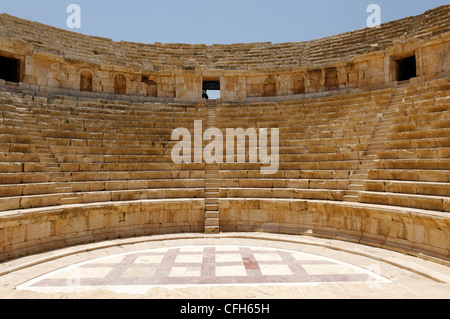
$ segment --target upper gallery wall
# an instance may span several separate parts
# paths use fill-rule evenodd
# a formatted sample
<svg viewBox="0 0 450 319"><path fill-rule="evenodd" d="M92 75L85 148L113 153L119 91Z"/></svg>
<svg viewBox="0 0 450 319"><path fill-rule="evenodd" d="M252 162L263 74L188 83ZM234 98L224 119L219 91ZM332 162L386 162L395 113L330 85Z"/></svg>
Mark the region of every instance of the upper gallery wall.
<svg viewBox="0 0 450 319"><path fill-rule="evenodd" d="M377 28L369 28L306 42L233 44L229 45L149 44L113 41L109 39L85 35L21 19L5 14L0 15L0 79L20 83L22 89L40 92L103 97L115 94L115 98L138 97L145 100L199 101L202 97L202 88L211 84L221 91L221 101L243 101L253 98L281 97L351 88L376 88L397 81L410 80L419 82L448 75L450 60L450 4L430 10L420 15L386 23Z"/></svg>

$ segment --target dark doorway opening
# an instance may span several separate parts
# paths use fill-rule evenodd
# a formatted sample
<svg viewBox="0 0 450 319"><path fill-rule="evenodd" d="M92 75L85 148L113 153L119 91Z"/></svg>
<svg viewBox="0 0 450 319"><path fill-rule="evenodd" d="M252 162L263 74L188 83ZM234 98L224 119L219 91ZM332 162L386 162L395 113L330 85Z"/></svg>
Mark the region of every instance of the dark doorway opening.
<svg viewBox="0 0 450 319"><path fill-rule="evenodd" d="M414 55L397 61L397 80L400 81L404 81L408 80L417 76L416 62L416 58L415 55Z"/></svg>
<svg viewBox="0 0 450 319"><path fill-rule="evenodd" d="M87 70L83 70L80 74L80 91L85 92L92 92L93 90L93 76L92 72Z"/></svg>
<svg viewBox="0 0 450 319"><path fill-rule="evenodd" d="M202 98L207 99L220 99L220 92L221 88L220 85L220 81L203 81L202 94Z"/></svg>
<svg viewBox="0 0 450 319"><path fill-rule="evenodd" d="M8 58L1 56L0 57L0 79L2 79L9 82L14 82L19 83L20 81L20 60L12 58Z"/></svg>

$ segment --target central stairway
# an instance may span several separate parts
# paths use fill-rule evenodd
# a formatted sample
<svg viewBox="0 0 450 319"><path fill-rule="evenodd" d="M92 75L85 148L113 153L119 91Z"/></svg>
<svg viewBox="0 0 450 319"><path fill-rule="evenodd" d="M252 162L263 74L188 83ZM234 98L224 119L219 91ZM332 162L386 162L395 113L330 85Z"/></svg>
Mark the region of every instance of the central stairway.
<svg viewBox="0 0 450 319"><path fill-rule="evenodd" d="M360 162L358 169L353 171L351 174L348 189L343 197L344 201L354 202L358 202L360 192L365 190L364 181L368 179L368 171L376 168L377 152L382 151L385 141L387 140L393 125L396 114L399 110L399 106L402 102L407 90L407 84L402 84L396 88L388 102L385 109L382 114L379 114L379 122L372 135L372 139L367 146L366 150L362 152Z"/></svg>
<svg viewBox="0 0 450 319"><path fill-rule="evenodd" d="M219 190L218 163L206 163L205 166L205 234L214 234L220 232L219 217L218 199L219 195ZM207 106L207 112L206 129L212 128L216 128L216 101L208 101Z"/></svg>

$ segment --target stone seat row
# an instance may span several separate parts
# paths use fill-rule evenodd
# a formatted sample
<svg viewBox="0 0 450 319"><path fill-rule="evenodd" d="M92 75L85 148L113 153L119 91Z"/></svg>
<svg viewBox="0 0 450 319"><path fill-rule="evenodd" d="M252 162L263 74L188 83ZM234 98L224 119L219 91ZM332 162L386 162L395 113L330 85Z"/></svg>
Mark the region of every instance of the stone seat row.
<svg viewBox="0 0 450 319"><path fill-rule="evenodd" d="M344 109L351 109L356 106L365 105L377 106L386 104L391 94L387 93L383 95L377 100L371 101L374 97L373 93L361 93L362 97L347 97L344 99L338 99L339 96L317 98L313 100L301 100L281 101L269 103L253 103L241 105L229 103L224 103L220 108L220 113L231 117L235 112L231 111L239 107L240 113L251 114L256 114L259 112L265 114L306 114L313 114L314 111L318 113L329 113L338 112Z"/></svg>
<svg viewBox="0 0 450 319"><path fill-rule="evenodd" d="M147 171L170 170L178 170L182 169L193 170L200 170L204 169L204 163L196 164L175 164L170 155L152 157L149 156L141 158L141 162L132 159L134 157L118 157L123 161L114 161L114 157L109 161L102 156L94 157L61 156L59 159L68 160L63 162L59 162L59 171L82 172L121 171ZM283 161L278 165L280 170L355 170L360 162L356 160L343 161L301 162L293 160L294 161ZM39 162L0 162L0 172L9 173L32 172L45 172L48 168L47 163ZM219 163L219 170L252 170L259 171L262 165L259 163ZM434 163L434 168L439 167L439 163ZM396 168L402 165L391 165ZM95 158L100 160L94 162ZM408 166L404 163L403 166Z"/></svg>
<svg viewBox="0 0 450 319"><path fill-rule="evenodd" d="M129 165L135 164L136 165L157 163L162 165L174 163L170 155L122 155L116 156L94 155L56 155L57 162L61 164L61 171L67 171L64 167L70 167L70 171L92 171L106 169L112 166L108 165L113 163L115 167L120 164ZM118 167L119 170L126 167ZM144 165L141 166L145 169Z"/></svg>
<svg viewBox="0 0 450 319"><path fill-rule="evenodd" d="M255 179L258 178L262 180L275 178L280 179L315 179L319 180L324 179L347 179L351 176L352 170L345 169L339 170L335 169L335 170L326 169L318 170L302 170L298 168L292 169L279 169L275 174L267 175L261 175L260 169L256 170L241 169L223 170L223 169L219 171L219 179L244 179L251 178Z"/></svg>
<svg viewBox="0 0 450 319"><path fill-rule="evenodd" d="M427 137L428 133L424 133L425 137L424 138L408 139L389 140L384 143L384 151L393 150L405 150L412 151L416 150L418 152L422 149L426 149L433 148L437 149L446 148L450 147L450 137ZM416 137L420 137L417 134Z"/></svg>
<svg viewBox="0 0 450 319"><path fill-rule="evenodd" d="M4 143L0 142L0 152L8 154L11 153L33 154L34 154L36 150L36 148L34 144L24 143L19 143L15 142L11 143Z"/></svg>
<svg viewBox="0 0 450 319"><path fill-rule="evenodd" d="M450 196L439 196L415 194L394 193L388 192L381 192L361 191L359 195L359 201L363 203L368 203L373 204L406 207L435 211L445 212L450 213Z"/></svg>
<svg viewBox="0 0 450 319"><path fill-rule="evenodd" d="M203 118L206 115L202 107L193 109L191 112L162 112L150 109L137 115L121 114L123 112L117 110L104 113L94 109L84 110L77 109L76 111L51 111L43 109L33 109L32 112L37 117L44 119L50 120L54 118L71 118L74 120L79 119L80 121L87 120L97 120L117 122L126 124L126 121L133 122L139 121L145 125L146 123L159 122L185 122L185 118L194 118L199 117ZM365 113L351 107L347 104L345 107L341 106L326 107L323 105L319 105L315 108L306 108L298 106L292 108L284 107L278 110L273 110L269 111L262 108L253 107L250 111L240 107L222 106L218 106L218 111L217 116L225 121L230 121L243 115L262 121L275 119L279 117L289 119L292 115L298 120L307 120L317 118L318 113L329 118L336 118L340 116L360 116ZM375 109L381 107L372 103L366 103L368 108L367 113L375 113L370 107L374 106ZM361 105L361 103L353 105L356 106Z"/></svg>
<svg viewBox="0 0 450 319"><path fill-rule="evenodd" d="M181 125L185 126L190 123L192 123L194 119L201 119L205 117L202 114L196 113L192 115L184 114L168 116L161 116L154 114L150 116L142 116L135 118L128 118L119 114L116 114L108 117L98 117L69 114L65 115L35 115L35 121L38 123L60 126L62 128L68 128L75 129L86 124L88 126L95 122L102 124L102 127L97 127L97 129L101 129L111 127L120 127L129 128L135 127L153 129L175 128Z"/></svg>
<svg viewBox="0 0 450 319"><path fill-rule="evenodd" d="M181 171L174 171L170 169L150 170L139 169L137 166L135 170L122 170L118 169L114 170L70 171L71 164L61 164L65 171L54 174L50 173L44 176L49 176L46 181L51 180L51 176L60 177L62 173L68 181L92 181L117 179L130 180L148 178L146 179L159 178L181 178L178 176L183 176L188 175L184 178L201 178L205 176L203 169L190 169L189 165L183 164ZM329 169L301 170L293 164L294 168L279 169L277 173L269 175L262 175L260 171L261 166L256 169L247 169L245 166L240 169L226 170L219 170L219 178L264 178L323 179L343 179L351 177L352 170L348 169ZM5 178L12 177L10 173L2 173L0 176ZM121 165L111 165L115 168L124 167ZM20 176L17 176L17 181L21 181ZM162 164L159 166L164 166L167 164ZM22 175L26 176L26 172ZM152 167L156 168L156 165Z"/></svg>
<svg viewBox="0 0 450 319"><path fill-rule="evenodd" d="M249 128L247 127L262 128L279 128L281 132L287 132L310 133L317 134L323 131L330 132L336 132L336 134L340 134L351 131L360 130L364 133L374 131L375 127L379 121L373 119L365 121L361 116L352 120L349 118L337 118L332 120L328 120L328 126L327 121L319 119L304 119L296 120L293 118L287 119L283 122L283 117L281 117L268 120L260 121L250 117L242 117L234 121L223 121L217 126L222 129L238 127Z"/></svg>
<svg viewBox="0 0 450 319"><path fill-rule="evenodd" d="M139 171L153 171L180 170L182 169L191 171L204 170L204 164L175 164L172 162L147 162L143 163L129 162L119 163L115 162L107 163L81 163L77 162L75 163L62 163L58 164L57 172L89 172L93 173L104 172L111 172L120 171L124 172ZM38 162L0 162L0 173L17 173L46 172L50 170L46 163Z"/></svg>
<svg viewBox="0 0 450 319"><path fill-rule="evenodd" d="M393 133L389 135L389 139L392 141L397 140L413 140L427 138L433 138L450 137L450 127L447 127L443 128L433 128L403 132L399 132Z"/></svg>
<svg viewBox="0 0 450 319"><path fill-rule="evenodd" d="M128 158L134 158L136 161L141 162L147 158L151 161L158 155L165 159L164 156L165 151L163 147L159 145L155 145L155 142L143 143L138 143L134 141L124 141L123 143L117 142L118 143L112 142L108 145L107 141L95 141L98 143L92 143L94 142L75 140L77 141L68 141L74 146L51 146L51 154L57 159L59 163L77 163L89 162L93 163L118 162L129 162ZM90 146L83 146L86 142Z"/></svg>
<svg viewBox="0 0 450 319"><path fill-rule="evenodd" d="M374 131L376 126L379 121L377 119L365 120L360 117L354 119L353 121L349 118L339 118L335 120L328 120L328 121L316 119L306 120L305 119L297 120L291 118L283 121L283 117L274 118L269 120L257 121L257 119L249 117L242 117L234 121L223 121L219 118L220 123L216 126L223 130L230 128L236 128L240 127L245 128L279 128L281 133L306 133L318 135L323 132L330 132L336 135L343 135L356 130L361 131L361 135L370 134Z"/></svg>
<svg viewBox="0 0 450 319"><path fill-rule="evenodd" d="M137 66L141 63L151 63L155 65L174 65L183 66L188 58L196 55L197 63L206 64L214 64L209 57L215 57L214 62L220 64L229 64L238 62L242 65L257 67L266 62L270 62L269 66L290 62L287 66L300 65L299 59L303 65L320 61L324 61L370 52L375 49L370 44L387 45L392 44L392 38L424 34L431 32L436 33L438 29L444 30L448 29L448 21L446 11L435 10L425 23L410 23L419 19L425 19L425 15L421 17L411 18L388 23L379 29L371 29L368 37L368 30L362 30L308 42L277 44L256 44L245 45L241 44L224 46L206 46L155 44L153 45L110 41L112 40L85 36L34 23L30 23L4 14L2 20L9 35L22 40L40 49L69 57L76 57L90 61L94 60L101 64L107 61L115 65ZM101 48L95 52L93 48Z"/></svg>
<svg viewBox="0 0 450 319"><path fill-rule="evenodd" d="M381 161L379 160L375 162L376 166L376 169L387 169L385 170L394 169L404 169L409 171L414 170L420 169L425 170L425 169L436 170L450 171L450 159L385 159Z"/></svg>
<svg viewBox="0 0 450 319"><path fill-rule="evenodd" d="M450 171L446 170L419 169L412 170L402 169L371 169L368 173L368 179L373 180L387 180L410 181L436 182L443 183L450 183Z"/></svg>
<svg viewBox="0 0 450 319"><path fill-rule="evenodd" d="M30 144L32 143L32 139L31 137L24 134L24 130L20 128L19 123L21 122L17 122L18 126L16 127L12 127L2 126L0 129L0 143L7 143L26 144ZM9 125L11 123L5 123L5 125Z"/></svg>
<svg viewBox="0 0 450 319"><path fill-rule="evenodd" d="M167 104L155 103L152 104L148 103L128 104L124 106L121 104L108 104L107 108L102 103L89 103L85 106L83 102L74 101L74 105L66 105L64 100L59 103L55 103L55 101L43 103L32 103L26 104L18 102L17 105L29 108L32 113L43 116L59 116L63 117L73 115L74 117L100 119L109 120L107 119L118 120L140 120L144 119L153 120L154 118L171 119L178 118L177 115L193 115L205 112L204 107L198 106L194 106L182 108L173 106L173 112Z"/></svg>
<svg viewBox="0 0 450 319"><path fill-rule="evenodd" d="M278 166L280 170L292 170L296 169L301 170L349 170L356 169L360 161L335 161L317 162L313 162L281 161ZM219 163L219 170L255 170L259 171L263 165L259 163Z"/></svg>
<svg viewBox="0 0 450 319"><path fill-rule="evenodd" d="M231 108L230 106L229 112L223 112L219 109L217 116L224 119L225 122L229 122L242 117L243 116L254 119L255 122L260 121L258 122L270 121L276 119L288 119L292 117L296 120L320 120L324 121L328 120L332 120L336 118L343 118L347 117L352 118L368 116L368 114L376 113L376 111L382 108L379 106L375 106L370 109L372 105L368 104L366 114L359 109L351 108L350 106L344 107L336 106L328 110L324 109L323 106L319 106L315 109L305 109L300 107L296 110L288 111L290 110L284 110L269 112L264 112L260 110L246 111L242 110L239 108ZM355 106L361 106L361 104L355 104Z"/></svg>
<svg viewBox="0 0 450 319"><path fill-rule="evenodd" d="M243 188L236 188L228 187L228 188L219 188L219 198L247 198L256 199L260 198L287 199L308 199L323 200L342 201L344 198L345 190L331 189L312 189L290 188L251 188L247 187Z"/></svg>
<svg viewBox="0 0 450 319"><path fill-rule="evenodd" d="M345 201L346 190L332 189L312 189L290 188L259 188L244 187L238 188L228 187L219 189L219 196L225 198L269 198L302 199L312 199L338 201ZM433 211L450 212L450 198L447 196L442 196L415 194L361 191L359 192L358 201L365 203L406 207L428 210Z"/></svg>
<svg viewBox="0 0 450 319"><path fill-rule="evenodd" d="M198 178L186 179L188 178L176 178L172 179L162 179L140 180L113 180L103 181L59 182L28 183L26 184L0 184L0 197L9 197L33 195L39 195L65 193L71 193L120 190L151 189L180 188L180 189L191 188L204 188L204 179Z"/></svg>
<svg viewBox="0 0 450 319"><path fill-rule="evenodd" d="M108 140L87 141L81 140L74 140L70 141L60 140L57 142L64 145L50 146L51 152L61 163L86 162L97 163L112 162L129 162L129 160L135 160L138 162L145 162L146 158L152 161L158 157L163 160L168 160L171 153L171 148L176 142L165 143L161 143L153 141L146 143L142 142L130 141L117 142ZM296 141L284 141L278 148L275 147L272 149L277 150L282 161L291 162L320 162L349 161L363 159L364 155L363 153L367 145L363 144L356 144L350 148L342 149L334 146L328 145L319 146L314 144L310 146L299 143ZM248 151L248 144L246 148L245 162L249 162L249 158L251 154L257 154L257 151ZM236 161L237 145L233 148ZM195 148L191 148L191 154L195 154ZM70 146L66 146L67 143L73 144Z"/></svg>
<svg viewBox="0 0 450 319"><path fill-rule="evenodd" d="M118 127L131 127L135 126L145 128L150 128L161 129L169 127L170 128L176 128L182 125L192 124L194 119L202 119L206 117L201 113L197 112L190 114L185 114L159 115L151 113L151 115L132 117L127 117L120 114L119 113L108 116L91 116L80 114L72 114L74 113L53 115L45 114L46 115L38 114L35 115L36 122L44 124L55 125L68 128L89 124L96 122L103 124L104 126L96 128L101 129L109 126Z"/></svg>
<svg viewBox="0 0 450 319"><path fill-rule="evenodd" d="M40 135L45 138L55 138L71 140L94 140L98 139L105 140L117 140L134 141L138 140L147 141L171 141L171 134L172 130L166 129L164 133L158 132L151 132L143 133L141 128L140 133L130 133L120 132L121 128L116 129L112 129L108 131L105 130L101 132L89 131L81 130L77 131L67 130L42 129Z"/></svg>
<svg viewBox="0 0 450 319"><path fill-rule="evenodd" d="M368 180L364 180L364 190L359 193L359 201L366 203L423 209L435 211L450 212L450 180L449 151L450 143L448 95L443 88L448 85L448 79L429 82L429 86L414 85L408 87L402 102L398 107L391 131L383 145L383 149L377 152L378 161L375 162L375 168L368 171Z"/></svg>
<svg viewBox="0 0 450 319"><path fill-rule="evenodd" d="M39 162L40 160L40 156L36 154L31 153L17 152L0 152L0 164L5 163L20 162L18 163L31 162ZM3 170L1 169L0 169L1 172Z"/></svg>
<svg viewBox="0 0 450 319"><path fill-rule="evenodd" d="M101 191L156 189L162 189L175 188L179 189L196 188L204 188L205 182L202 178L190 179L173 179L132 180L87 181L77 182L53 182L18 184L4 184L0 185L0 197L12 197L34 195L77 193L81 193ZM289 189L319 189L342 190L347 189L350 181L345 179L325 180L303 179L266 179L250 178L245 180L239 179L229 179L221 181L218 186L222 189L234 189L247 188L254 189L258 188L265 189L280 189L284 188Z"/></svg>
<svg viewBox="0 0 450 319"><path fill-rule="evenodd" d="M125 124L120 126L125 126L126 124L125 123L121 122L120 116L118 115L113 114L111 119L112 123L116 122L116 126L118 124ZM162 125L166 127L172 122L176 122L177 121L177 117L168 118L171 120L169 121L165 120L160 122ZM68 119L69 121L73 120L75 121L72 114L69 117L68 114L63 114L66 116L62 116L63 120L63 122ZM54 121L54 116L47 116L48 121L49 120L53 120L51 124L54 124L55 120ZM84 116L83 121L85 121L86 117L88 117L89 116L85 114L87 113L82 113L80 111L80 116L81 118L81 113ZM151 121L156 121L157 124L157 117L153 116ZM314 120L315 115L309 115L313 118L312 119L308 119L309 121ZM127 125L134 125L136 124L132 121ZM193 113L195 114L195 118L198 118L198 113ZM40 122L42 122L42 118L39 118ZM274 120L279 120L279 118L275 118ZM130 120L135 120L137 118L134 118ZM155 126L155 123L150 125ZM180 117L184 119L186 117ZM277 116L280 117L279 113Z"/></svg>
<svg viewBox="0 0 450 319"><path fill-rule="evenodd" d="M412 116L399 117L397 121L403 124L397 124L392 127L392 132L396 132L400 133L407 132L411 132L415 131L421 127L418 127L419 121L422 121L422 123L427 124L431 130L436 130L450 128L450 125L447 119L450 115L450 111L445 112L436 113L435 117L429 114L423 114Z"/></svg>
<svg viewBox="0 0 450 319"><path fill-rule="evenodd" d="M61 182L82 182L89 181L89 182L122 180L123 181L162 179L195 179L204 178L205 176L204 170L189 170L185 169L180 171L165 170L143 171L145 170L135 171L110 171L88 172L73 172L69 171L65 172L58 171L32 172L28 172L0 173L0 184L17 184L38 183Z"/></svg>
<svg viewBox="0 0 450 319"><path fill-rule="evenodd" d="M377 158L380 159L393 159L391 160L398 159L445 159L450 158L450 147L442 147L438 148L428 147L427 148L423 147L423 148L396 149L396 148L387 149L377 152Z"/></svg>
<svg viewBox="0 0 450 319"><path fill-rule="evenodd" d="M99 133L62 131L45 130L42 136L46 138L47 144L56 152L66 152L69 154L90 154L100 154L102 147L104 149L121 147L125 148L142 147L148 148L161 146L170 153L170 149L178 140L172 140L170 133L166 135L129 134L121 133ZM323 153L330 149L329 153L338 153L352 146L362 145L368 143L372 136L367 132L361 136L354 136L341 131L335 132L326 131L321 133L284 133L280 130L278 146L280 150L285 149L288 154L297 154L317 150L317 152ZM246 138L246 148L250 142L257 142L259 138L258 131L254 138ZM158 150L147 150L152 154L159 154ZM267 146L271 146L270 133ZM226 140L226 132L224 129L224 141ZM194 133L193 129L191 132L191 140ZM99 149L93 152L94 147ZM235 143L235 147L239 144Z"/></svg>
<svg viewBox="0 0 450 319"><path fill-rule="evenodd" d="M282 153L282 162L279 173L271 178L327 178L331 179L335 178L350 179L352 173L357 167L358 161L349 161L346 163L313 162L309 161L305 163L298 162L303 157L292 156ZM296 134L291 132L283 135L289 141L287 145L300 147L298 145L312 146L304 150L307 154L324 152L328 156L334 153L338 154L342 152L340 145L348 145L352 140L355 142L361 141L354 138L340 139L333 138L313 139L308 139L306 134ZM92 180L91 179L95 172L95 179L108 179L113 176L117 177L120 174L131 173L126 171L130 170L138 174L142 173L141 170L153 170L157 167L136 167L136 165L114 165L106 168L97 162L100 158L96 158L93 163L83 166L83 170L87 170L87 172L68 172L70 166L65 166L66 173L70 173L72 181ZM246 178L250 177L261 178L259 170L262 165L246 164L230 165L226 164L221 164L219 176L223 176L228 174L228 178L238 176L238 178ZM344 193L340 190L340 192L324 192L313 190L312 194L319 197L318 199L328 199L339 200ZM14 165L14 169L19 173L19 167L26 173L33 169L38 172L46 169L45 164L39 165L35 163L25 163L25 166ZM243 187L242 193L248 195L252 193L258 194L269 194L269 189L261 188L261 193L255 188L248 187ZM75 137L71 135L58 139L61 141L65 140L77 144ZM285 194L291 194L295 188L285 190L280 190L280 196L288 196ZM199 176L204 173L202 166L198 171ZM411 178L411 175L406 174L401 176L407 178ZM170 166L171 169L180 170L180 167L176 167ZM389 167L383 166L385 174ZM426 170L431 173L434 179L434 171ZM386 197L386 194L378 194L377 196L382 196ZM280 119L274 119L274 121L280 123ZM333 128L331 135L336 133ZM77 165L77 163L62 163L65 164L73 164ZM76 130L76 124L71 128ZM165 163L160 163L162 169ZM169 159L167 156L159 158ZM190 169L187 165L183 169ZM346 167L347 164L351 164L351 167ZM293 162L289 163L289 157ZM81 168L79 162L77 168ZM277 194L270 191L272 195ZM445 134L445 130L440 132ZM429 138L424 138L424 142ZM48 142L53 142L50 138ZM241 174L245 172L245 177ZM69 160L65 157L64 161ZM110 135L116 137L118 135ZM80 150L84 149L80 146ZM408 173L406 169L404 173ZM228 188L224 189L228 192ZM442 203L446 202L442 199ZM335 159L342 161L342 159Z"/></svg>
<svg viewBox="0 0 450 319"><path fill-rule="evenodd" d="M231 188L285 188L312 189L324 189L347 190L350 182L350 179L295 179L273 178L247 178L243 179L239 178L228 178L219 180L219 187L224 189Z"/></svg>
<svg viewBox="0 0 450 319"><path fill-rule="evenodd" d="M89 192L63 193L36 195L31 195L11 197L0 197L0 203L1 211L19 210L23 209L77 204L82 203L112 202L117 201L127 201L151 199L192 198L200 198L204 197L204 188L184 188L180 189L174 188L166 189L146 189L124 190L103 191Z"/></svg>

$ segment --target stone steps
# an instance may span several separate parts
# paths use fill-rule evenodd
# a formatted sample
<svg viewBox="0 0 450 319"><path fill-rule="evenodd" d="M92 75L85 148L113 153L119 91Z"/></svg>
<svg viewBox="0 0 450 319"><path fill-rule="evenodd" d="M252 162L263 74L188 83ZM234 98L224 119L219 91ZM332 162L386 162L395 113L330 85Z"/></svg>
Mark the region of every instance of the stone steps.
<svg viewBox="0 0 450 319"><path fill-rule="evenodd" d="M77 197L62 197L60 200L61 205L71 205L80 203L79 198Z"/></svg>
<svg viewBox="0 0 450 319"><path fill-rule="evenodd" d="M220 232L219 207L218 203L219 193L219 167L217 163L211 164L205 164L205 234L216 234ZM212 128L216 127L216 103L212 101L208 101L207 105L206 128Z"/></svg>
<svg viewBox="0 0 450 319"><path fill-rule="evenodd" d="M4 24L5 32L37 49L45 51L50 47L52 51L58 54L81 58L86 61L102 59L113 65L119 63L131 66L147 61L151 61L154 67L164 69L168 67L180 69L188 65L204 65L211 69L236 68L244 66L250 69L268 69L282 65L284 68L321 63L325 64L331 60L372 52L374 43L380 51L392 44L392 39L404 38L407 30L409 37L417 36L433 35L436 31L448 29L448 19L445 10L435 9L429 14L385 24L380 28L376 28L369 30L356 30L352 32L312 41L296 43L263 43L235 44L215 46L160 44L117 43L76 34L66 31L55 30L46 26L28 22L18 18L10 17L4 18ZM411 28L402 27L410 24Z"/></svg>

